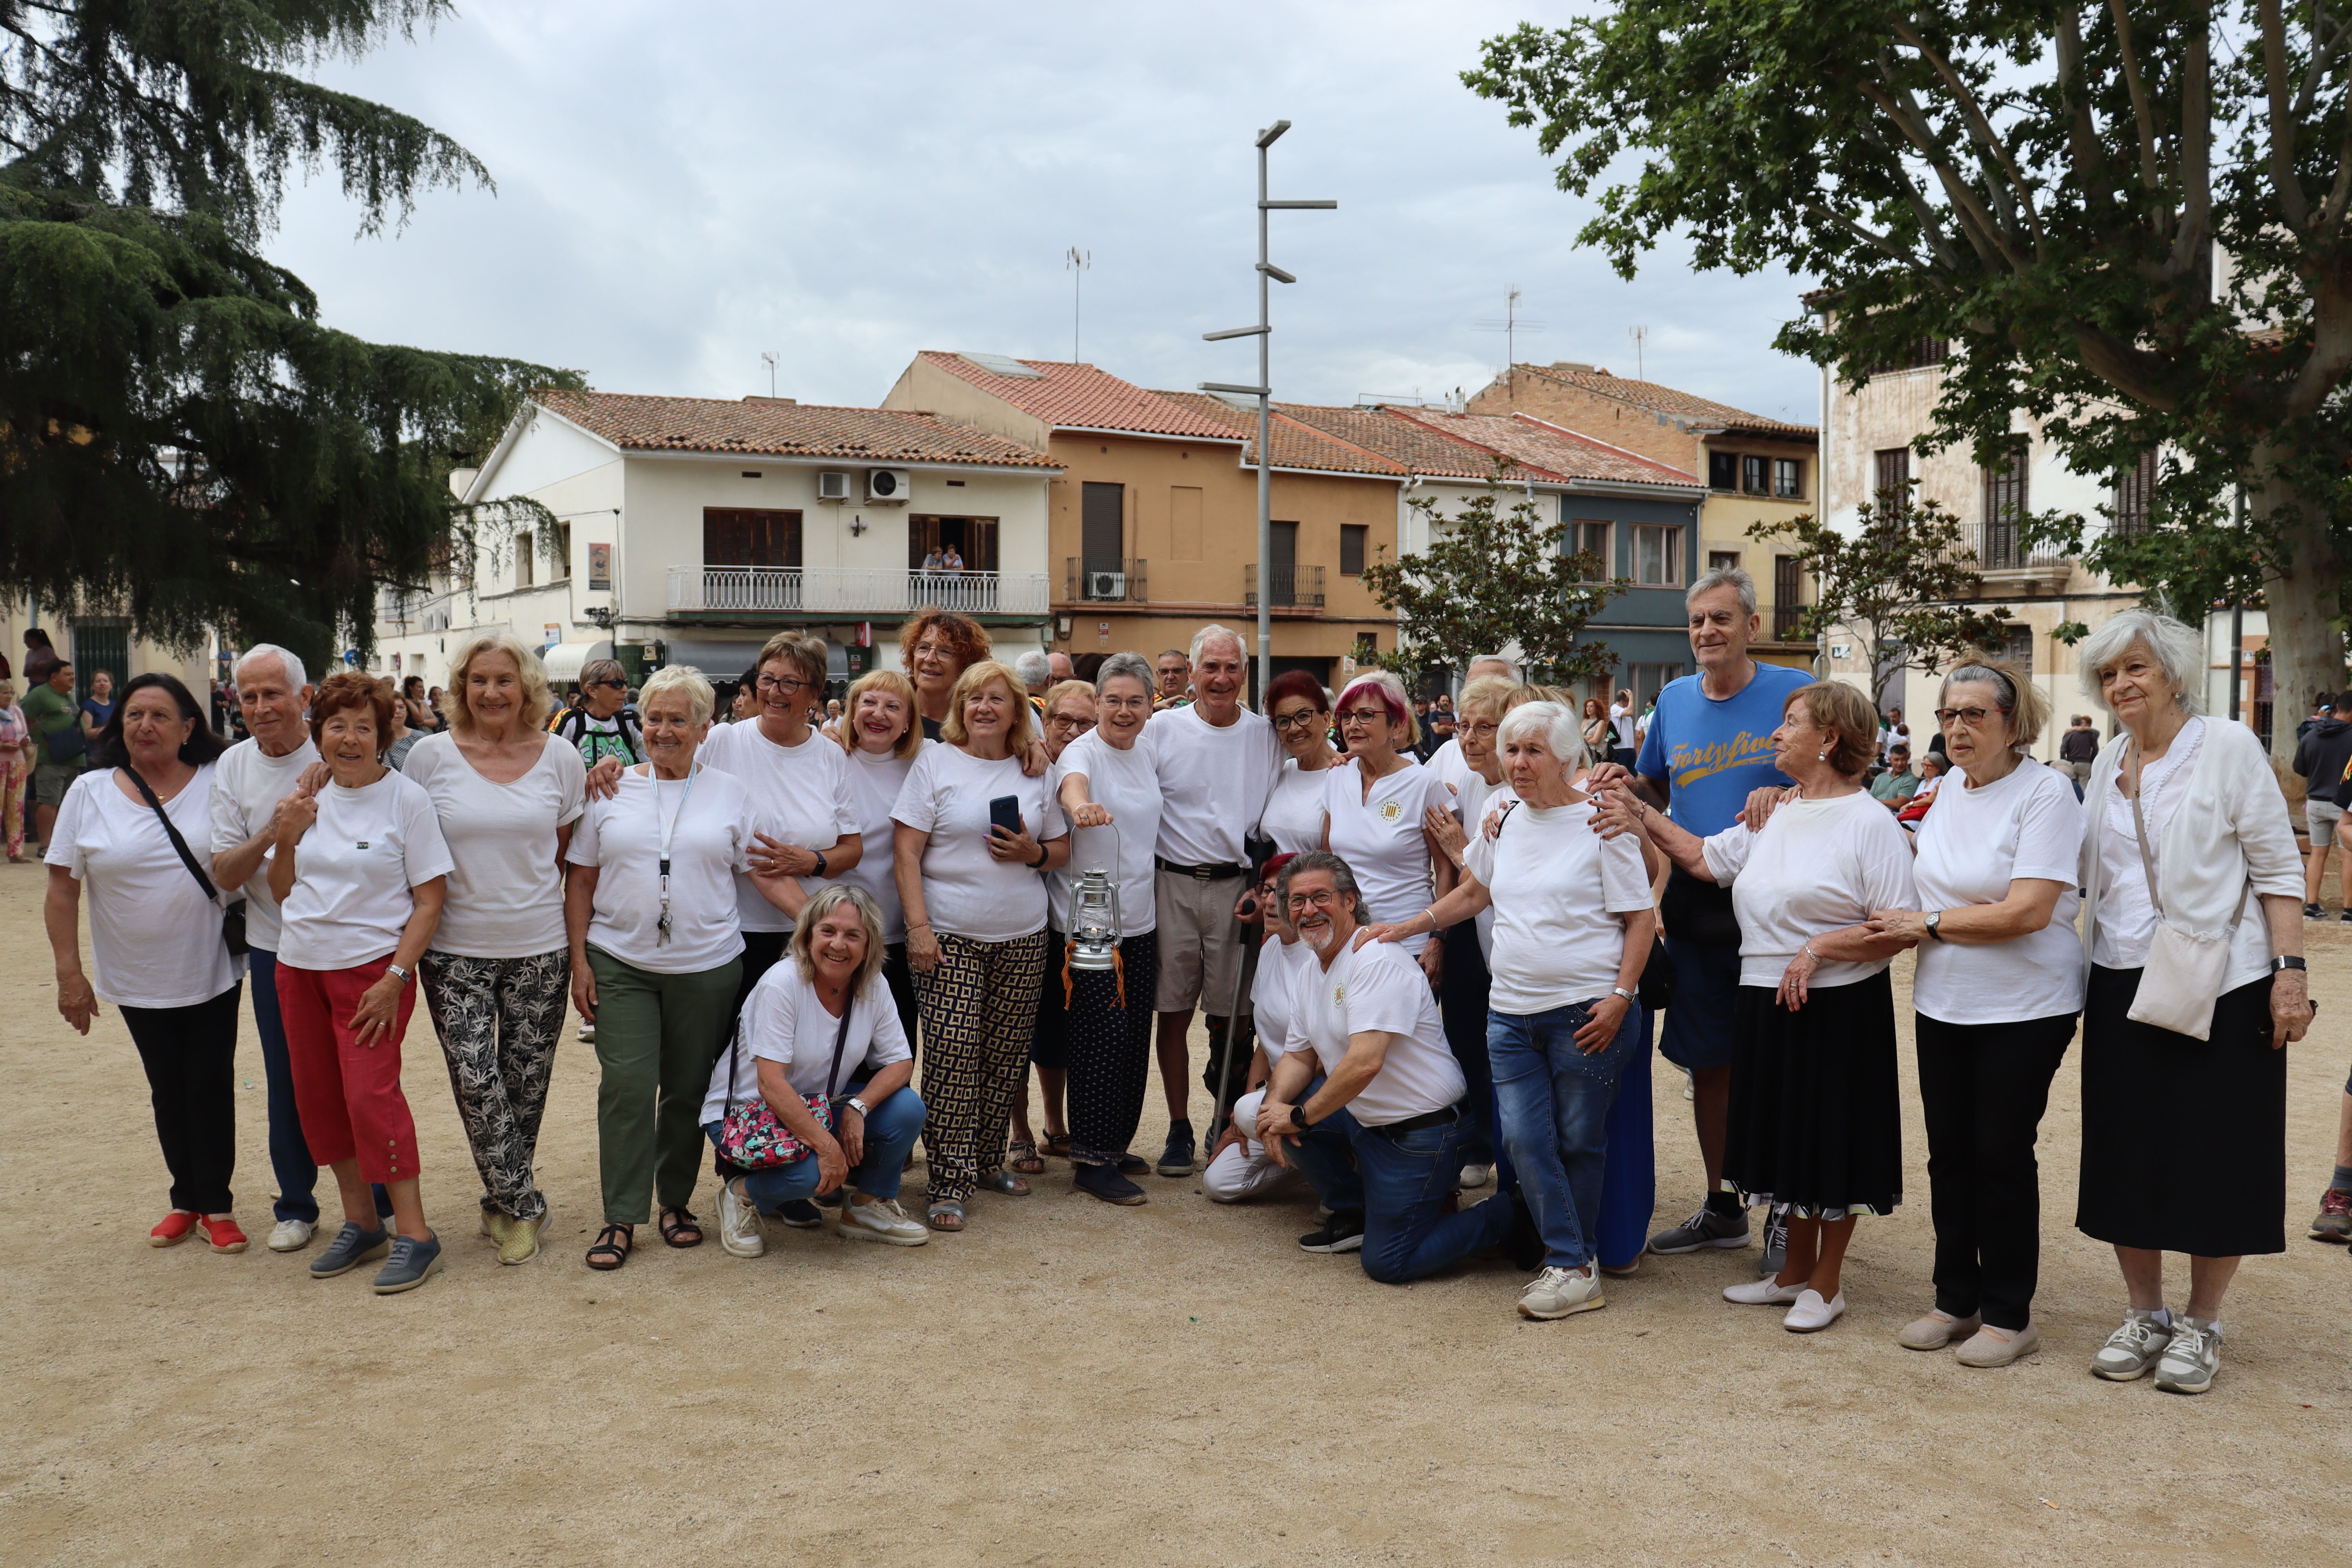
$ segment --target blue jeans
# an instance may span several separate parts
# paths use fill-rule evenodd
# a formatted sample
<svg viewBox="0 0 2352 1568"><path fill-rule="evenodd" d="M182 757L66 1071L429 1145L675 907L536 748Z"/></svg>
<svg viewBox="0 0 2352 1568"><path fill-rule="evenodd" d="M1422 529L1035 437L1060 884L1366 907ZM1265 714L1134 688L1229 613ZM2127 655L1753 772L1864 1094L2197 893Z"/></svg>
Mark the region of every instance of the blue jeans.
<svg viewBox="0 0 2352 1568"><path fill-rule="evenodd" d="M1441 1206L1456 1187L1473 1129L1466 1118L1399 1133L1361 1126L1343 1107L1304 1132L1288 1155L1305 1172L1322 1201L1337 1215L1360 1214L1365 1226L1361 1262L1366 1276L1380 1283L1402 1283L1434 1273L1468 1254L1503 1243L1512 1227L1513 1211L1508 1199L1498 1196L1458 1213L1441 1214Z"/></svg>
<svg viewBox="0 0 2352 1568"><path fill-rule="evenodd" d="M1590 1005L1575 1005L1528 1016L1489 1013L1488 1040L1504 1138L1528 1207L1546 1246L1546 1266L1580 1269L1590 1261L1599 1219L1607 1144L1606 1125L1624 1065L1641 1037L1642 1009L1632 1005L1607 1047L1589 1057L1578 1048L1573 1036L1591 1018Z"/></svg>
<svg viewBox="0 0 2352 1568"><path fill-rule="evenodd" d="M922 1130L926 1109L912 1086L901 1088L875 1107L866 1121L864 1155L845 1184L866 1196L893 1200L898 1195L907 1158ZM818 1189L820 1163L813 1154L787 1165L751 1171L744 1174L744 1191L759 1210L774 1214L790 1201L812 1199ZM706 1134L716 1147L721 1124L715 1121L704 1126ZM864 1086L852 1084L843 1098L853 1096Z"/></svg>

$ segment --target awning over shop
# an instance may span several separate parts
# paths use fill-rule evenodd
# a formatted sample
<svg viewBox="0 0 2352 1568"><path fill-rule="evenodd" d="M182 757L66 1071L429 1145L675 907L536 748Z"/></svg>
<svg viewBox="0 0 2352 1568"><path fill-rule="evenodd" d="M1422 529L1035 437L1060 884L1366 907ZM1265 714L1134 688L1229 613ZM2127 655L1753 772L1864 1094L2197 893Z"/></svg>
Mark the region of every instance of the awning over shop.
<svg viewBox="0 0 2352 1568"><path fill-rule="evenodd" d="M560 643L545 648L541 656L544 673L551 685L559 687L578 680L582 670L590 661L613 658L613 643L608 640Z"/></svg>

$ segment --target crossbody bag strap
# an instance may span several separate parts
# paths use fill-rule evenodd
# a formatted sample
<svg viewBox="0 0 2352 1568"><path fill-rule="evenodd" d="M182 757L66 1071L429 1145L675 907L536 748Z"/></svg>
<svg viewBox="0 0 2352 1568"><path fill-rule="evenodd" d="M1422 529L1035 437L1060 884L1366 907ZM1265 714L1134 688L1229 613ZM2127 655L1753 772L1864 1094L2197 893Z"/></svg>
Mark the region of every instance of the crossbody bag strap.
<svg viewBox="0 0 2352 1568"><path fill-rule="evenodd" d="M2127 786L2126 793L2131 802L2138 850L2150 902L2160 920L2163 913L2148 842L2141 798L2141 773L2137 742L2135 738L2127 746L2124 763Z"/></svg>
<svg viewBox="0 0 2352 1568"><path fill-rule="evenodd" d="M163 826L170 842L184 866L201 887L208 901L219 903L218 892L209 875L193 854L152 788L134 768L125 764L121 771L129 776Z"/></svg>
<svg viewBox="0 0 2352 1568"><path fill-rule="evenodd" d="M838 1068L845 1047L845 1041L856 1004L856 992L845 994L844 1011L837 1027L833 1058L826 1082L826 1098L829 1101L838 1092L839 1083Z"/></svg>

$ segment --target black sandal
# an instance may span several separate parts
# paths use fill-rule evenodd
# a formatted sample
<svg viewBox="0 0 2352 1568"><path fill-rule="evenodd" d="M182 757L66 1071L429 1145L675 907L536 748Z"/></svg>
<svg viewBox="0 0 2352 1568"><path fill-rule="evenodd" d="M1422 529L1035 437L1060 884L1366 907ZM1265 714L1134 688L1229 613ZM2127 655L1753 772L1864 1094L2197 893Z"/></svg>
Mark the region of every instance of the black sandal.
<svg viewBox="0 0 2352 1568"><path fill-rule="evenodd" d="M658 1217L658 1227L665 1243L673 1248L686 1248L700 1245L704 1238L703 1232L695 1215L682 1205L663 1209Z"/></svg>
<svg viewBox="0 0 2352 1568"><path fill-rule="evenodd" d="M633 1226L608 1224L600 1232L586 1254L587 1267L601 1271L610 1271L622 1268L634 1247Z"/></svg>

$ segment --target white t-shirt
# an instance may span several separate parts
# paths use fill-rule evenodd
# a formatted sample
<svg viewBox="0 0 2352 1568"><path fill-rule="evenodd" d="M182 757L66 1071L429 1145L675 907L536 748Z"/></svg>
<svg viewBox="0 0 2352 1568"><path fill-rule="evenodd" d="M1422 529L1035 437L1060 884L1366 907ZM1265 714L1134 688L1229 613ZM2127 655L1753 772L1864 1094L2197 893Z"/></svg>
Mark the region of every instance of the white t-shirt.
<svg viewBox="0 0 2352 1568"><path fill-rule="evenodd" d="M1496 923L1489 966L1493 977L1489 1005L1495 1011L1522 1016L1592 1001L1614 990L1625 943L1622 916L1652 907L1649 882L1637 843L1632 834L1604 839L1591 829L1596 807L1588 800L1546 810L1520 804L1510 812L1496 840L1474 836L1465 851L1465 868L1491 890Z"/></svg>
<svg viewBox="0 0 2352 1568"><path fill-rule="evenodd" d="M1475 773L1462 755L1460 742L1458 737L1448 739L1437 747L1423 764L1439 780L1458 793L1466 779L1475 777Z"/></svg>
<svg viewBox="0 0 2352 1568"><path fill-rule="evenodd" d="M902 943L906 939L904 918L895 878L894 824L890 815L914 760L886 752L877 755L859 751L845 753L853 809L864 847L860 862L842 879L872 895L882 913L886 944ZM920 747L937 743L922 742Z"/></svg>
<svg viewBox="0 0 2352 1568"><path fill-rule="evenodd" d="M1425 835L1424 813L1431 805L1451 812L1455 796L1425 768L1408 758L1399 770L1373 782L1367 797L1358 760L1352 757L1323 774L1330 850L1349 863L1373 923L1401 922L1416 915L1433 901L1432 855ZM1402 946L1417 957L1430 939L1424 933L1407 940Z"/></svg>
<svg viewBox="0 0 2352 1568"><path fill-rule="evenodd" d="M1325 784L1333 769L1302 772L1295 759L1284 758L1274 790L1264 809L1259 830L1275 843L1279 853L1299 853L1320 848L1325 816L1323 795Z"/></svg>
<svg viewBox="0 0 2352 1568"><path fill-rule="evenodd" d="M761 829L781 842L816 851L825 850L844 836L859 831L846 757L838 744L812 730L799 746L785 747L768 739L756 720L713 730L698 752L698 761L705 766L737 776L763 817L776 826ZM740 923L743 931L769 932L790 931L796 921L768 901L748 874L739 879L737 889ZM825 879L810 876L796 879L804 893L813 894L825 885Z"/></svg>
<svg viewBox="0 0 2352 1568"><path fill-rule="evenodd" d="M1154 712L1146 727L1160 768L1163 800L1156 853L1173 864L1188 866L1246 864L1244 838L1256 823L1283 759L1271 722L1244 708L1232 724L1221 728L1206 722L1196 704Z"/></svg>
<svg viewBox="0 0 2352 1568"><path fill-rule="evenodd" d="M222 909L205 897L144 799L124 795L112 768L87 772L72 783L58 810L44 862L67 868L86 890L96 972L91 987L101 1001L120 1006L168 1009L208 1001L237 983L243 965L228 954L221 936ZM201 764L193 779L162 805L185 843L202 860L210 828L217 775L215 764Z"/></svg>
<svg viewBox="0 0 2352 1568"><path fill-rule="evenodd" d="M443 913L431 947L442 952L487 959L523 958L562 950L568 945L563 919L563 882L556 846L557 829L580 818L585 804L585 766L578 748L550 734L531 768L509 784L493 784L465 757L453 733L421 737L401 771L429 795L454 862Z"/></svg>
<svg viewBox="0 0 2352 1568"><path fill-rule="evenodd" d="M889 992L878 974L851 1004L845 1037L841 1033L842 1019L825 1011L813 983L803 976L797 961L789 956L772 966L746 996L740 1019L740 1037L732 1048L723 1045L714 1066L700 1120L705 1124L723 1119L730 1095L740 1104L758 1099L757 1061L763 1058L783 1064L791 1088L803 1098L821 1093L838 1100L849 1083L893 1063L910 1059L912 1054ZM837 1072L835 1068L835 1041L843 1039Z"/></svg>
<svg viewBox="0 0 2352 1568"><path fill-rule="evenodd" d="M1302 974L1320 971L1314 951L1303 942L1284 942L1276 937L1261 945L1251 993L1256 1033L1271 1062L1289 1051L1311 1048L1297 1030L1296 990Z"/></svg>
<svg viewBox="0 0 2352 1568"><path fill-rule="evenodd" d="M1609 710L1615 746L1620 749L1630 749L1634 743L1635 725L1630 710L1626 705L1613 704Z"/></svg>
<svg viewBox="0 0 2352 1568"><path fill-rule="evenodd" d="M1917 945L1913 999L1918 1013L1948 1024L1979 1025L2043 1018L2080 1012L2084 992L2081 944L2074 929L2079 895L2076 886L2084 816L2068 779L2052 768L2026 758L2003 777L1979 788L1968 788L1963 775L1918 824L1914 875L1921 910L1935 910L2001 901L2014 879L2047 879L2063 886L2050 921L2042 931L1996 944L1961 944L1928 939Z"/></svg>
<svg viewBox="0 0 2352 1568"><path fill-rule="evenodd" d="M370 963L395 952L415 907L412 888L451 872L454 865L431 799L421 785L389 769L373 784L355 789L331 783L318 792L318 818L295 847L295 882L285 901L278 960L298 968L334 972ZM265 869L278 853L274 847L264 861Z"/></svg>
<svg viewBox="0 0 2352 1568"><path fill-rule="evenodd" d="M1044 881L1035 869L1014 862L999 862L987 853L991 799L1015 796L1025 829L1041 844L1066 834L1066 826L1045 777L1024 777L1019 758L982 761L950 744L927 745L914 761L892 813L895 821L930 835L921 863L922 890L928 917L936 934L956 934L985 942L1010 941L1045 929L1048 911Z"/></svg>
<svg viewBox="0 0 2352 1568"><path fill-rule="evenodd" d="M303 773L320 757L307 733L299 747L283 757L268 757L251 737L230 747L214 765L209 836L211 854L235 848L262 830L279 802L294 791ZM265 861L240 890L247 901L247 930L248 946L273 954L278 949L281 926L278 904L268 889ZM198 840L190 838L191 848L198 848Z"/></svg>
<svg viewBox="0 0 2352 1568"><path fill-rule="evenodd" d="M1111 826L1072 829L1072 855L1066 868L1048 876L1053 927L1067 933L1069 890L1078 874L1093 867L1114 870L1123 936L1139 935L1156 930L1156 891L1154 857L1163 802L1157 763L1150 739L1141 735L1124 752L1101 740L1098 731L1088 731L1069 743L1048 773L1056 799L1063 781L1072 773L1086 774L1090 799L1112 812Z"/></svg>
<svg viewBox="0 0 2352 1568"><path fill-rule="evenodd" d="M1718 883L1733 887L1735 910L1741 931L1741 984L1776 989L1789 963L1811 938L1866 921L1877 909L1916 909L1909 843L1890 812L1864 790L1820 801L1792 798L1778 808L1760 835L1739 824L1703 840L1706 865ZM1823 987L1853 984L1887 968L1889 959L1868 962L1822 962L1809 984Z"/></svg>
<svg viewBox="0 0 2352 1568"><path fill-rule="evenodd" d="M1517 799L1507 777L1490 785L1475 771L1465 766L1457 769L1457 777L1447 781L1454 788L1452 810L1464 827L1466 840L1475 840L1481 835L1485 820L1505 803ZM1475 927L1483 958L1491 964L1496 912L1491 904L1475 917Z"/></svg>
<svg viewBox="0 0 2352 1568"><path fill-rule="evenodd" d="M656 973L698 973L720 967L743 952L734 879L746 871L754 831L776 833L738 778L698 764L689 780L656 780L638 768L625 769L614 796L590 802L575 826L567 858L572 864L600 867L586 942L635 968ZM671 826L670 938L660 938L661 823Z"/></svg>
<svg viewBox="0 0 2352 1568"><path fill-rule="evenodd" d="M1420 965L1398 944L1369 942L1357 951L1340 952L1327 967L1311 958L1291 989L1297 1014L1291 1027L1316 1054L1326 1074L1337 1068L1346 1054L1351 1034L1383 1030L1395 1036L1379 1072L1347 1109L1365 1126L1382 1125L1450 1107L1465 1098L1467 1084L1446 1042L1437 1004Z"/></svg>

